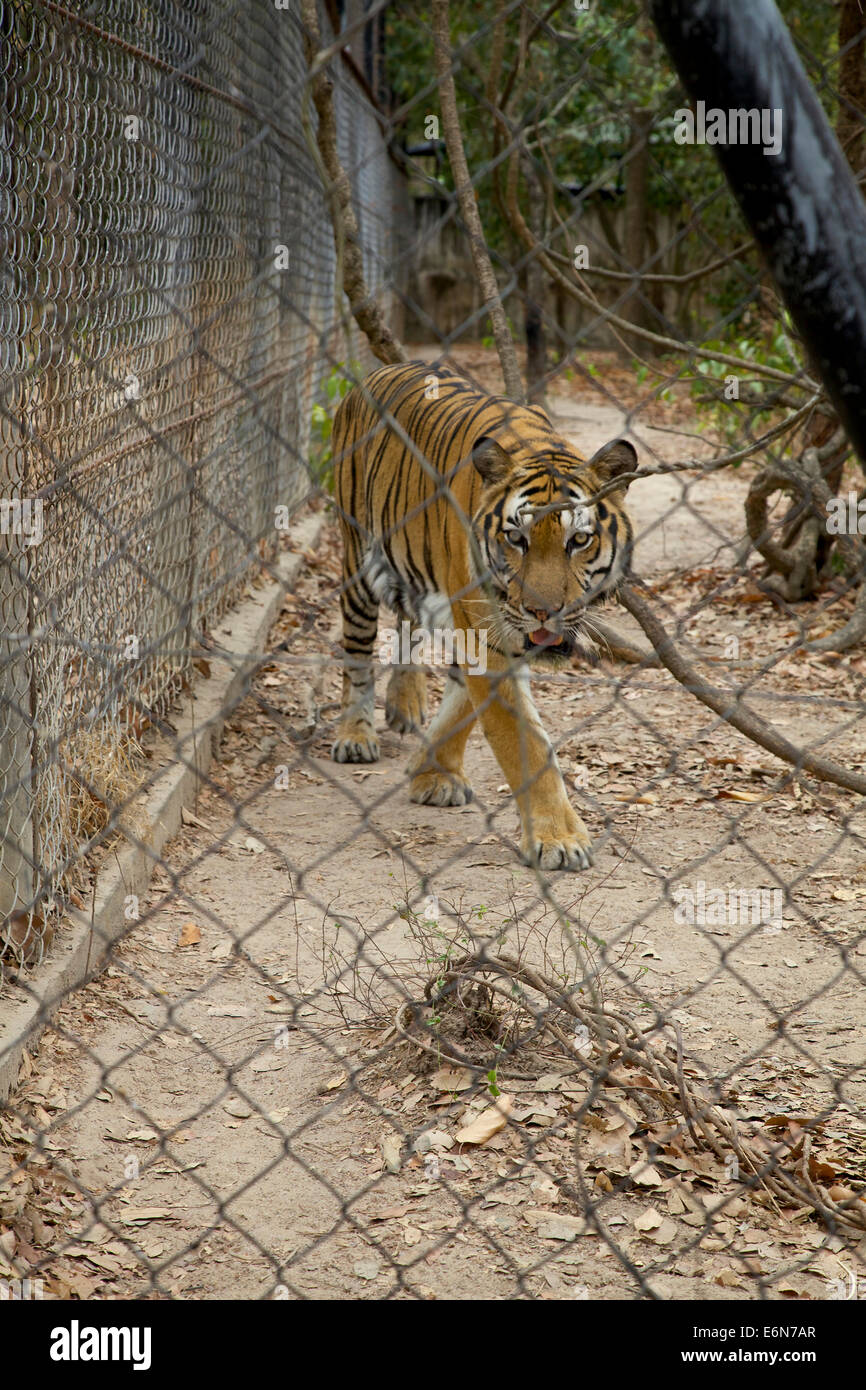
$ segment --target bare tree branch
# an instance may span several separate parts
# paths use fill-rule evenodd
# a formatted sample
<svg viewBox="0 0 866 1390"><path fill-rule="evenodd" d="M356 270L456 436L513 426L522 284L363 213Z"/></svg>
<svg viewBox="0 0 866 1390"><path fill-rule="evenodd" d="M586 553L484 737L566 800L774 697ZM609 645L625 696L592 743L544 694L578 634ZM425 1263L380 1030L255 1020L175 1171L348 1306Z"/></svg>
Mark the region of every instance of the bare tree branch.
<svg viewBox="0 0 866 1390"><path fill-rule="evenodd" d="M625 485L649 476L692 471L708 475L763 451L772 442L796 426L815 406L820 397L816 395L804 405L766 432L751 444L713 459L702 461L694 459L677 462L666 462L647 466L635 471L619 475L592 495L593 503L620 489Z"/></svg>
<svg viewBox="0 0 866 1390"><path fill-rule="evenodd" d="M639 278L648 282L681 286L694 282L711 274L733 261L741 258L752 246L753 242L745 242L730 253L702 267L684 274L645 273ZM588 267L583 267L582 274L624 281L630 281L635 278L631 272L599 267ZM571 266L571 261L567 256L547 248L551 258L566 266Z"/></svg>
<svg viewBox="0 0 866 1390"><path fill-rule="evenodd" d="M521 404L525 401L523 385L514 344L510 333L484 236L474 190L467 163L459 119L451 60L448 0L433 0L432 15L435 61L438 80L443 132L455 183L455 189L463 221L467 231L473 261L491 323L503 374L506 396ZM305 5L312 5L315 0L304 0Z"/></svg>
<svg viewBox="0 0 866 1390"><path fill-rule="evenodd" d="M705 682L687 662L654 612L631 584L624 584L619 588L618 595L624 607L638 622L664 665L688 691L746 737L783 761L823 781L866 795L866 776L849 770L834 762L795 746L744 704L738 692L721 690Z"/></svg>
<svg viewBox="0 0 866 1390"><path fill-rule="evenodd" d="M322 52L316 0L301 0L305 52L309 69L311 93L318 118L314 144L309 130L310 141L330 207L337 262L337 278L348 298L352 315L369 342L371 350L379 361L388 364L405 362L408 355L387 324L380 307L370 295L366 283L359 229L352 201L351 186L338 154L336 121L333 99L333 82L323 66L330 60L330 51ZM309 126L308 111L305 107L305 129Z"/></svg>
<svg viewBox="0 0 866 1390"><path fill-rule="evenodd" d="M799 376L715 350L704 349L692 344L682 342L633 324L603 306L594 295L584 290L562 272L528 227L517 203L517 178L509 171L506 200L508 219L513 229L526 248L534 253L551 278L568 294L601 316L604 320L631 335L665 349L732 366L750 376L759 375L804 389L817 390L817 384L804 374ZM519 159L519 149L516 144L511 155L511 165Z"/></svg>

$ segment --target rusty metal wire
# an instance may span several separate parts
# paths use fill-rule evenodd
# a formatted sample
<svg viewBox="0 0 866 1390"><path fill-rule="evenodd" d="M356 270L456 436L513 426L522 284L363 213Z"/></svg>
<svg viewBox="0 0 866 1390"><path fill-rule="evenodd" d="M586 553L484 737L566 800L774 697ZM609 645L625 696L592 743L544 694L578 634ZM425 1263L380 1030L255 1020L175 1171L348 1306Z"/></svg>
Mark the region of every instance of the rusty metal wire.
<svg viewBox="0 0 866 1390"><path fill-rule="evenodd" d="M646 108L612 96L595 61L614 33L576 47L579 18L514 2L460 21L452 63L467 123L488 122L496 141L470 168L505 309L528 348L525 377L569 439L628 433L641 453L629 496L650 602L687 663L674 681L619 609L608 615L630 646L629 659L544 676L541 701L570 790L594 832L597 866L579 879L518 868L512 800L478 764L473 808L410 807L397 733L385 733L381 767L338 766L328 756L339 700L339 573L329 481L332 407L375 363L345 304L327 189L310 138L310 84L298 5L116 0L79 10L50 0L17 0L3 13L0 202L5 249L0 420L0 1096L0 1281L42 1279L50 1296L476 1297L513 1297L601 1298L856 1297L862 1288L866 1133L858 1013L863 983L861 800L804 772L810 753L862 774L863 646L835 659L808 647L856 613L863 564L856 534L828 560L826 510L853 468L805 348L797 343L711 162L683 188L663 152L680 95L668 65ZM390 3L324 5L321 61L333 82L339 155L353 195L367 289L420 360L496 384L498 369L438 126L433 65L412 97L389 89L389 62L419 63L405 12ZM572 180L550 149L579 89L600 151L593 172ZM769 763L734 735L724 715L752 707L793 745L793 758ZM538 33L568 62L534 91L522 58ZM642 233L630 220L640 164L660 196ZM493 82L477 54L511 24L515 47ZM838 53L807 53L816 89L832 105ZM699 683L723 692L710 716L689 694ZM777 324L773 352L757 353L751 337ZM159 803L173 772L196 775ZM424 7L409 17L430 41ZM215 678L226 704L206 705ZM788 486L789 509L766 506Z"/></svg>

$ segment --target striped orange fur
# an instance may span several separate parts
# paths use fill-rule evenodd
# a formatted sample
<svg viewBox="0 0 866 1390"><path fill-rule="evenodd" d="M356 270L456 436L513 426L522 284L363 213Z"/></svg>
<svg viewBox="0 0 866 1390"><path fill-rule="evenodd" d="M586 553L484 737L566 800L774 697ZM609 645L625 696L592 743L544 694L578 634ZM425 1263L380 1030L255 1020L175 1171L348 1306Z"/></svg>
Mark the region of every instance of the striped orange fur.
<svg viewBox="0 0 866 1390"><path fill-rule="evenodd" d="M474 721L479 721L515 796L521 816L523 856L545 869L579 869L593 862L589 835L568 800L556 757L531 698L526 664L558 664L576 652L594 660L591 605L615 588L627 562L633 533L622 502L626 483L594 503L593 494L636 464L634 448L622 439L608 445L587 462L555 429L543 411L488 395L447 369L415 363L380 368L347 395L337 412L333 433L337 498L344 546L342 605L344 662L342 715L331 754L339 762L374 762L380 753L374 726L373 656L380 602L417 628L443 627L486 639L487 669L452 668L439 711L410 766L412 800L442 806L463 805L472 795L463 767L464 749ZM410 665L393 669L386 696L386 723L401 733L420 729L426 719L426 679L423 669Z"/></svg>

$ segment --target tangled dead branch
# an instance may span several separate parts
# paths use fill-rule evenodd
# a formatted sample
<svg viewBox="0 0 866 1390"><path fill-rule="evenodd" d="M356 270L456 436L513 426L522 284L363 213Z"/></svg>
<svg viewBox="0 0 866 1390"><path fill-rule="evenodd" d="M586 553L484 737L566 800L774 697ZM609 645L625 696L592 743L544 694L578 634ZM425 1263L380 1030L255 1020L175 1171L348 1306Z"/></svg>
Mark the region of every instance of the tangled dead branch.
<svg viewBox="0 0 866 1390"><path fill-rule="evenodd" d="M812 596L831 556L832 542L826 527L827 508L837 488L847 440L839 429L823 447L806 449L800 458L768 464L753 480L744 506L749 538L771 569L766 584L791 603ZM866 549L856 537L841 534L834 538L859 587L852 616L838 631L805 644L810 651L843 652L866 638ZM788 493L794 500L781 542L773 537L768 514L768 499L777 492Z"/></svg>
<svg viewBox="0 0 866 1390"><path fill-rule="evenodd" d="M813 593L818 581L818 570L822 557L820 544L823 531L823 509L817 505L823 479L816 450L810 449L798 459L773 463L762 469L752 482L745 504L747 529L752 543L774 572L767 581L768 586L773 587L789 602L796 602ZM780 490L792 494L801 516L796 535L788 546L774 539L768 517L768 498Z"/></svg>
<svg viewBox="0 0 866 1390"><path fill-rule="evenodd" d="M570 1055L588 1088L586 1098L577 1109L578 1128L575 1148L583 1191L586 1187L580 1167L579 1144L583 1118L605 1089L616 1089L628 1095L645 1115L647 1132L659 1124L660 1110L668 1121L676 1115L680 1133L687 1132L697 1148L711 1153L727 1168L735 1161L741 1178L755 1189L762 1188L784 1207L810 1208L832 1228L866 1231L866 1200L852 1189L834 1196L817 1180L822 1168L811 1155L816 1122L803 1120L803 1133L795 1143L742 1133L735 1114L710 1098L684 1071L682 1041L676 1024L659 1025L674 1030L675 1038L663 1045L656 1044L625 1014L605 1004L590 1002L511 953L481 949L454 961L448 970L429 981L425 992L430 1003L439 1008L471 981L523 1008L527 1027L534 1035L545 1032ZM430 1048L402 1022L407 1006L403 1004L398 1014L398 1031L413 1047ZM561 1022L569 1017L581 1028L579 1043L571 1040ZM664 1155L650 1142L647 1163L664 1162ZM462 1065L472 1065L468 1058L456 1054L452 1059ZM592 1042L593 1058L587 1058L585 1038ZM520 1078L526 1073L512 1071L510 1075Z"/></svg>

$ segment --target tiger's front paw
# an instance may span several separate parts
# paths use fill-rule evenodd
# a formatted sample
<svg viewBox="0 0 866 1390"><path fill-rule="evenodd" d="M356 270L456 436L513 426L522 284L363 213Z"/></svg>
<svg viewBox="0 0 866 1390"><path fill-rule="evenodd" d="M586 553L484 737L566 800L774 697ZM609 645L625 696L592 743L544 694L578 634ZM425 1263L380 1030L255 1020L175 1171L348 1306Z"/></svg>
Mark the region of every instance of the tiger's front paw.
<svg viewBox="0 0 866 1390"><path fill-rule="evenodd" d="M427 719L427 681L425 672L417 669L396 671L392 674L387 687L385 704L386 722L389 728L400 734L415 732L422 728Z"/></svg>
<svg viewBox="0 0 866 1390"><path fill-rule="evenodd" d="M569 871L579 871L592 867L594 860L591 837L583 824L575 815L573 826L561 829L543 824L534 824L531 834L524 833L521 848L525 862L546 871L564 870Z"/></svg>
<svg viewBox="0 0 866 1390"><path fill-rule="evenodd" d="M379 761L380 753L379 743L371 724L360 720L341 724L331 750L331 758L338 763L363 763Z"/></svg>
<svg viewBox="0 0 866 1390"><path fill-rule="evenodd" d="M425 771L413 776L410 785L410 800L415 803L433 805L442 807L466 805L473 797L472 785L463 777L457 774L440 771Z"/></svg>

